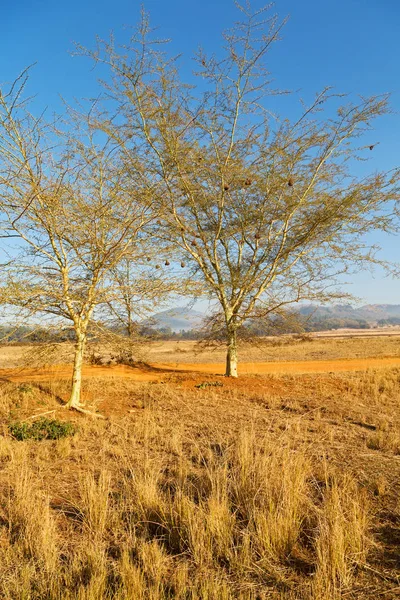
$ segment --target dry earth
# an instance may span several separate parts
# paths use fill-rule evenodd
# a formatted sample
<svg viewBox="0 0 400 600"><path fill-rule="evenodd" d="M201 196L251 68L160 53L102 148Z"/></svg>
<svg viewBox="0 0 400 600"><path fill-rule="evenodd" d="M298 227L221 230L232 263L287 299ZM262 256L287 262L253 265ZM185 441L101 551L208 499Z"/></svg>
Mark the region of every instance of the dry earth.
<svg viewBox="0 0 400 600"><path fill-rule="evenodd" d="M240 363L239 373L243 375L285 374L328 373L333 373L357 371L365 371L369 369L384 369L390 367L400 367L400 357L391 357L387 358L369 358L325 360L314 361L268 362ZM195 374L201 373L219 376L224 374L225 367L224 363L174 363L151 363L134 367L121 365L99 366L83 366L83 378L116 377L138 381L159 381L172 372L173 373L191 372ZM54 366L33 369L20 367L4 369L0 369L0 380L17 382L30 381L46 381L50 379L69 379L72 375L72 367L68 365L52 365Z"/></svg>

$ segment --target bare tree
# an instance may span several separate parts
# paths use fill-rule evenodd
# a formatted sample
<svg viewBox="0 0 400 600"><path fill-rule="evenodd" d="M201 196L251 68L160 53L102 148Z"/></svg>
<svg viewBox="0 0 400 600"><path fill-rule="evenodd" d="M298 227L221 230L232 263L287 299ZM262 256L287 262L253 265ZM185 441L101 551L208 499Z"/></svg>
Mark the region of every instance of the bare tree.
<svg viewBox="0 0 400 600"><path fill-rule="evenodd" d="M271 87L266 61L270 47L278 38L282 25L275 16L269 18L265 9L253 13L247 5L240 8L243 20L223 36L222 58L206 55L202 50L196 56L198 86L183 84L179 76L179 61L168 58L153 37L146 14L127 48L120 50L112 43L99 42L96 52L80 51L111 68L112 82L105 85L113 110L117 110L118 119L105 118L98 125L122 145L126 162L140 153L144 158L150 185L158 184L156 200L163 209L164 221L157 235L174 243L207 293L218 302L223 315L227 345L226 375L237 377L237 330L250 317L265 316L301 300L327 301L339 294L336 283L339 275L377 261L375 250L365 242L365 235L376 230L395 232L397 225L394 216L394 205L399 199L399 170L380 172L358 177L353 174L356 160L364 160L377 144L370 136L372 120L388 111L388 97L359 98L359 102L342 104L346 101L326 88L293 120L271 117L267 98L276 93Z"/></svg>
<svg viewBox="0 0 400 600"><path fill-rule="evenodd" d="M7 301L37 315L52 315L57 320L67 320L72 323L76 337L71 394L67 406L82 410L81 395L82 365L89 324L96 310L105 305L114 293L112 274L124 257L136 255L136 246L144 247L144 228L153 218L152 199L147 185L141 185L143 168L138 161L135 168L131 162L129 177L121 166L118 147L103 135L98 137L91 123L91 113L84 119L72 112L64 123L49 125L41 118L34 118L29 111L29 106L23 98L28 76L25 72L14 84L8 92L0 94L0 194L5 225L10 233L18 236L19 242L13 252L19 254L8 271Z"/></svg>
<svg viewBox="0 0 400 600"><path fill-rule="evenodd" d="M121 330L123 334L130 338L136 337L141 322L166 303L173 294L189 293L183 281L178 276L173 266L171 251L156 245L151 248L147 242L146 247L140 257L125 256L110 272L110 283L114 292L108 298L105 314L105 321L115 325L116 329Z"/></svg>
<svg viewBox="0 0 400 600"><path fill-rule="evenodd" d="M107 301L97 312L97 317L91 328L91 333L94 338L91 348L91 360L102 361L109 355L111 359L124 364L132 365L146 360L146 349L155 337L155 333L147 327L155 310L167 305L168 301L176 294L184 292L184 283L173 270L171 253L166 248L146 243L144 247L137 247L135 255L127 255L109 272Z"/></svg>

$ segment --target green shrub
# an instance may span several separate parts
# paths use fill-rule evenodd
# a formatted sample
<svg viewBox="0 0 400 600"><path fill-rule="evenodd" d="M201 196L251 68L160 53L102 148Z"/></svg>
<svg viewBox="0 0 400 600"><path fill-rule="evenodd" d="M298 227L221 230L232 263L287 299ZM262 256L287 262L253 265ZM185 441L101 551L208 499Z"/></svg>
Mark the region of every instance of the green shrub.
<svg viewBox="0 0 400 600"><path fill-rule="evenodd" d="M26 393L29 394L33 392L33 388L31 385L27 384L22 384L18 386L18 391L24 394Z"/></svg>
<svg viewBox="0 0 400 600"><path fill-rule="evenodd" d="M52 419L41 418L32 423L22 422L15 422L9 425L9 432L16 440L21 441L31 439L39 441L44 439L55 440L65 437L71 436L76 433L76 429L75 425L69 422L63 422Z"/></svg>
<svg viewBox="0 0 400 600"><path fill-rule="evenodd" d="M217 382L203 382L194 386L196 388L200 389L204 389L208 387L221 387L224 385L220 382L216 381Z"/></svg>

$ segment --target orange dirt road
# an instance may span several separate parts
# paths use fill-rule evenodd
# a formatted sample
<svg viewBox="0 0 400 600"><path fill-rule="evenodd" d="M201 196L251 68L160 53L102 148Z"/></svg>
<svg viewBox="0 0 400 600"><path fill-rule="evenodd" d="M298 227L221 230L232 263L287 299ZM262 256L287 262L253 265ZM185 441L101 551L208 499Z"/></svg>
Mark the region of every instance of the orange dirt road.
<svg viewBox="0 0 400 600"><path fill-rule="evenodd" d="M238 369L239 375L260 374L296 374L359 371L370 369L394 367L400 367L400 357L391 357L389 358L369 358L304 361L270 362L243 362L238 364ZM215 364L209 363L192 364L176 363L159 363L151 366L165 371L196 372L223 375L225 371L225 364L219 363Z"/></svg>
<svg viewBox="0 0 400 600"><path fill-rule="evenodd" d="M361 371L369 369L400 367L400 357L393 357L389 358L368 358L307 361L275 362L248 362L239 364L239 374L247 375L280 374L298 374ZM154 363L148 366L132 367L118 365L108 366L83 366L83 377L119 377L139 381L157 381L167 374L189 372L216 375L224 375L225 365L221 363ZM26 381L45 381L51 379L69 379L72 374L72 367L68 365L61 365L38 369L24 369L20 368L6 369L0 369L0 379L19 382Z"/></svg>
<svg viewBox="0 0 400 600"><path fill-rule="evenodd" d="M3 380L19 382L30 381L44 381L62 379L68 379L72 377L72 365L56 365L43 368L16 368L0 369L0 381ZM83 377L119 377L141 381L156 381L162 377L164 372L150 368L136 368L120 365L112 366L83 366Z"/></svg>

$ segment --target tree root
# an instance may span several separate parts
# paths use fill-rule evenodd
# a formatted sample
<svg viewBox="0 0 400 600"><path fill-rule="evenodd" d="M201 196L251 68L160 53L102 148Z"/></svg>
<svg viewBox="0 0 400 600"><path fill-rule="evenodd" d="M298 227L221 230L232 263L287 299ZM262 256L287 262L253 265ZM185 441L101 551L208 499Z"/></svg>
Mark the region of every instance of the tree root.
<svg viewBox="0 0 400 600"><path fill-rule="evenodd" d="M66 405L65 406L64 408L77 411L78 412L94 417L101 419L106 419L106 417L99 413L95 413L95 412L85 409L83 406L79 405L74 405L70 406Z"/></svg>

